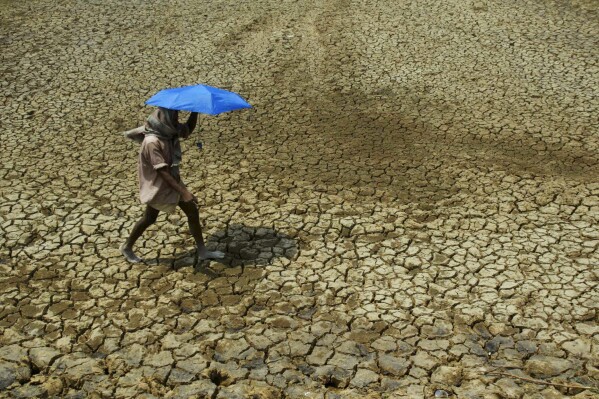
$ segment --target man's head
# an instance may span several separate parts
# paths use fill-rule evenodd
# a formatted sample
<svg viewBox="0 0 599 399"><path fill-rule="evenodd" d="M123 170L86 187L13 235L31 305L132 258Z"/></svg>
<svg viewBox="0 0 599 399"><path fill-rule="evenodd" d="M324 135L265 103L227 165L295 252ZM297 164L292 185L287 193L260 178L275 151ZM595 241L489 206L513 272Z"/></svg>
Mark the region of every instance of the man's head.
<svg viewBox="0 0 599 399"><path fill-rule="evenodd" d="M179 111L161 107L158 107L159 115L158 119L170 126L177 126L178 122L178 113Z"/></svg>

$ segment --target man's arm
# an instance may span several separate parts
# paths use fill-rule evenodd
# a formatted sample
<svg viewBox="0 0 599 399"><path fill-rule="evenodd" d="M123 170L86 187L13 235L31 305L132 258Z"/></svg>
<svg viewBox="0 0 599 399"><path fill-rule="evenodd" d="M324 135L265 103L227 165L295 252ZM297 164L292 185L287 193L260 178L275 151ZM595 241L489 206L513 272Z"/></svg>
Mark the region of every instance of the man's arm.
<svg viewBox="0 0 599 399"><path fill-rule="evenodd" d="M197 198L186 189L186 187L176 180L174 178L171 174L168 166L158 169L157 173L165 180L170 187L176 191L181 195L181 199L185 202L193 201L197 203Z"/></svg>
<svg viewBox="0 0 599 399"><path fill-rule="evenodd" d="M182 138L186 138L189 137L195 128L197 124L198 118L198 113L194 112L193 112L191 113L190 113L189 117L186 123L185 124L187 128L187 131Z"/></svg>

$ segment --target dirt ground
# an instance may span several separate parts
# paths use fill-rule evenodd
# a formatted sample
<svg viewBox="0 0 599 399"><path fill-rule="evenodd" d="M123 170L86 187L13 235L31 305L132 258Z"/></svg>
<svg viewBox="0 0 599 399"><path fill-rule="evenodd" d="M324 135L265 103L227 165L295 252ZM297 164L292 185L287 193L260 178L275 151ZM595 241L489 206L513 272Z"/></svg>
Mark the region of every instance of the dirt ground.
<svg viewBox="0 0 599 399"><path fill-rule="evenodd" d="M27 1L1 0L0 5L1 92L0 237L0 393L1 397L266 399L273 398L597 398L599 394L599 1L491 0L328 0ZM160 89L204 82L241 93L255 108L201 119L201 132L183 144L182 176L199 200L209 246L227 252L224 262L192 262L193 244L182 213L160 216L136 247L146 263L127 264L117 250L143 211L137 195L137 145L120 134L141 124L152 109L143 102Z"/></svg>

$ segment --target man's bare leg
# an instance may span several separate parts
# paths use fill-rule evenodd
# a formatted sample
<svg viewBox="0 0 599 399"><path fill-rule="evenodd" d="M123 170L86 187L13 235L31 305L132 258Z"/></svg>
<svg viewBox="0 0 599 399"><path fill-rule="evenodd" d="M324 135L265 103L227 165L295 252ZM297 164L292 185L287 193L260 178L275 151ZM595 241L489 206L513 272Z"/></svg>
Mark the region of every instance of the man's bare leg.
<svg viewBox="0 0 599 399"><path fill-rule="evenodd" d="M187 217L190 231L196 243L196 253L199 260L212 259L220 259L224 258L225 254L219 251L209 251L206 249L202 233L199 217L199 211L197 205L192 201L185 202L181 200L178 205L183 210Z"/></svg>
<svg viewBox="0 0 599 399"><path fill-rule="evenodd" d="M129 262L134 263L138 263L142 261L133 251L133 246L137 240L142 235L145 230L155 222L158 216L159 212L158 210L147 205L142 217L134 226L129 237L125 243L120 247L120 251Z"/></svg>

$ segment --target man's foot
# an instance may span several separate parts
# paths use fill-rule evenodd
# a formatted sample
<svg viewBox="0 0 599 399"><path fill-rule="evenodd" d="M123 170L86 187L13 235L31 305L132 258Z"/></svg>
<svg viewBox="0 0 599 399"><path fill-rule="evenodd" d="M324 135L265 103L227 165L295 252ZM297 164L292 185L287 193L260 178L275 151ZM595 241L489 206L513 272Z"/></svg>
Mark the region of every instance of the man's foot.
<svg viewBox="0 0 599 399"><path fill-rule="evenodd" d="M202 250L198 249L197 251L197 255L199 260L216 259L222 259L226 256L223 252L219 251L208 251L205 249Z"/></svg>
<svg viewBox="0 0 599 399"><path fill-rule="evenodd" d="M119 248L121 252L128 262L133 263L138 263L142 262L142 259L135 255L135 254L132 249L126 246L128 245L124 244Z"/></svg>

